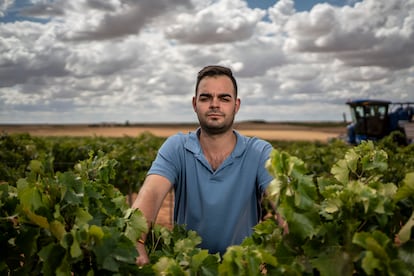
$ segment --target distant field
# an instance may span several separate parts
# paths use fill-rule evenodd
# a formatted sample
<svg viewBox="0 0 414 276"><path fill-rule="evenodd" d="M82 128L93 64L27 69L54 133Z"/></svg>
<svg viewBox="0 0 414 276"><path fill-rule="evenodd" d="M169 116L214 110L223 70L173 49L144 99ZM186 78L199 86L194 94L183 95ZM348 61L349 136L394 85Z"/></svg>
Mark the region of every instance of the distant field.
<svg viewBox="0 0 414 276"><path fill-rule="evenodd" d="M54 125L0 125L0 132L9 134L16 133L28 133L34 136L95 136L110 137L137 136L145 132L149 132L157 136L163 137L167 137L178 132L186 132L194 130L198 126L195 124L145 124L123 125L102 124L92 125ZM250 136L254 136L269 140L294 140L317 141L324 141L344 135L346 131L346 127L344 123L317 122L311 123L305 123L301 122L295 123L276 123L254 122L241 122L235 124L235 128L243 134Z"/></svg>

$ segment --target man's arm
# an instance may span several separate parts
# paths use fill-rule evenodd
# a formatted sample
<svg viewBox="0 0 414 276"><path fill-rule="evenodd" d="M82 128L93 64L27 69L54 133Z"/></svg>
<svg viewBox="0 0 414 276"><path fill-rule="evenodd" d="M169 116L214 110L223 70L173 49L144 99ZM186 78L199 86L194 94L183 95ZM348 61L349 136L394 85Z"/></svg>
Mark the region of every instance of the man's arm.
<svg viewBox="0 0 414 276"><path fill-rule="evenodd" d="M158 175L148 175L145 180L143 185L140 190L138 195L131 208L136 208L140 210L146 218L149 228L153 225L155 221L164 199L172 187L170 181L166 178L162 176ZM141 240L137 244L137 248L139 255L137 259L137 265L143 265L149 263L148 255L145 249L144 242L148 233L142 234Z"/></svg>

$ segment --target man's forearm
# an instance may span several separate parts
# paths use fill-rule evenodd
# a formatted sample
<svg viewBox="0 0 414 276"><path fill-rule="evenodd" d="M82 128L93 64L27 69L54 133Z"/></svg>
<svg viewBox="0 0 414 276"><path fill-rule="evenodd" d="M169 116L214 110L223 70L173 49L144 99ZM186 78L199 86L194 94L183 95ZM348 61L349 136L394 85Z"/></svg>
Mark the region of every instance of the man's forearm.
<svg viewBox="0 0 414 276"><path fill-rule="evenodd" d="M135 201L132 206L132 208L135 208L140 210L143 214L147 222L148 228L149 229L151 228L154 223L161 205L162 204L162 200L158 199L159 195L153 194L155 193L149 190L144 187L142 187ZM143 237L144 242L145 241L145 237Z"/></svg>

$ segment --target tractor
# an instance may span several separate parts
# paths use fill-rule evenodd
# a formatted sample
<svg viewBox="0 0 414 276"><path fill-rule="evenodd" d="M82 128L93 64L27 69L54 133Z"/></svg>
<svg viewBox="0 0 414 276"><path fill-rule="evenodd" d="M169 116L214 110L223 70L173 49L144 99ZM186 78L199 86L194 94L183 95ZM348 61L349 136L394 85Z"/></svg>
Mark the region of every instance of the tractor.
<svg viewBox="0 0 414 276"><path fill-rule="evenodd" d="M398 131L400 135L395 135L398 143L406 145L412 143L414 138L414 102L394 102L379 100L360 99L346 102L350 107L352 121L347 128L347 139L348 143L356 145L365 140L370 140L377 141L387 136L393 132Z"/></svg>

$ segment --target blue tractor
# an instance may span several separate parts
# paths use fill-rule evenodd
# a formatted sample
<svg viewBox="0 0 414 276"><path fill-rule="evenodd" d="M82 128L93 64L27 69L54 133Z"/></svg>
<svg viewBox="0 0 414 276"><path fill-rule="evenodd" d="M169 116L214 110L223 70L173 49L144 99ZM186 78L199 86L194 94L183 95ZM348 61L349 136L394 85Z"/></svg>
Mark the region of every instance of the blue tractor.
<svg viewBox="0 0 414 276"><path fill-rule="evenodd" d="M347 102L350 107L352 122L347 128L347 139L350 144L358 144L365 140L371 140L375 141L381 139L395 131L400 132L400 135L396 135L400 144L408 144L413 142L414 132L414 102L394 102L379 100L360 99Z"/></svg>

